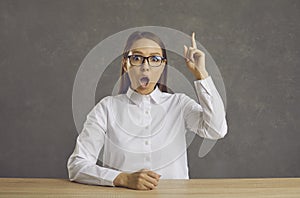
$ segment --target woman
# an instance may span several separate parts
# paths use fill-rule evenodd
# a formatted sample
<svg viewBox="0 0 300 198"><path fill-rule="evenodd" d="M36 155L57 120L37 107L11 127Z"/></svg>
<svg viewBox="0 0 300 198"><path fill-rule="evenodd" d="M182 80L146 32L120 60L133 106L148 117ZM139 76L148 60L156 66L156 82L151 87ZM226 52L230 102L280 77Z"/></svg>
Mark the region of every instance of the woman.
<svg viewBox="0 0 300 198"><path fill-rule="evenodd" d="M205 138L216 139L223 138L227 132L227 126L224 107L222 100L216 89L212 80L205 68L205 54L196 47L195 33L192 34L192 46L188 48L184 45L184 54L187 66L196 78L195 86L200 105L184 94L177 93L173 94L167 93L168 89L166 84L167 72L167 54L163 43L158 36L149 32L137 32L131 34L128 39L124 50L121 67L122 74L119 95L105 97L94 107L88 115L82 131L78 137L75 149L68 161L69 180L82 183L98 185L119 186L142 190L149 190L156 187L160 179L189 179L188 170L185 134L188 129ZM103 146L103 163L102 167L96 164L100 151Z"/></svg>

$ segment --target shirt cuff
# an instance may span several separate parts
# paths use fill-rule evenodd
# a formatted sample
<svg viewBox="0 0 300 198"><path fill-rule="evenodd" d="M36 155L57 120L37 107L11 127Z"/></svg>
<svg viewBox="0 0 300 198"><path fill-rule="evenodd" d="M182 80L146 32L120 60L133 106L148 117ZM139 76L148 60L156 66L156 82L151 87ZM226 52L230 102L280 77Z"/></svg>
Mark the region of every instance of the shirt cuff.
<svg viewBox="0 0 300 198"><path fill-rule="evenodd" d="M106 175L105 176L104 181L105 179L105 184L103 185L115 186L113 183L114 179L121 173L123 172L112 169L109 169Z"/></svg>
<svg viewBox="0 0 300 198"><path fill-rule="evenodd" d="M202 80L198 80L194 81L194 83L196 90L199 93L197 94L205 93L209 95L211 95L212 91L211 93L211 87L215 86L214 85L213 81L212 80L211 76L208 76L208 77Z"/></svg>

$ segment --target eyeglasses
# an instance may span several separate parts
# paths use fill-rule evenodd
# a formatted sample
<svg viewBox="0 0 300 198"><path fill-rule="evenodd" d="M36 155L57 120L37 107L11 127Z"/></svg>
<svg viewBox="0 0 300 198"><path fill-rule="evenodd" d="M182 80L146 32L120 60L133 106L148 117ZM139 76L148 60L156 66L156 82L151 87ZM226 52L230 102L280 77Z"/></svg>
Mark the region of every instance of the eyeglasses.
<svg viewBox="0 0 300 198"><path fill-rule="evenodd" d="M144 63L145 59L147 60L148 64L152 67L157 67L161 66L161 64L165 59L166 61L166 58L159 56L152 56L144 57L140 55L129 55L128 57L131 65L134 66L140 66Z"/></svg>

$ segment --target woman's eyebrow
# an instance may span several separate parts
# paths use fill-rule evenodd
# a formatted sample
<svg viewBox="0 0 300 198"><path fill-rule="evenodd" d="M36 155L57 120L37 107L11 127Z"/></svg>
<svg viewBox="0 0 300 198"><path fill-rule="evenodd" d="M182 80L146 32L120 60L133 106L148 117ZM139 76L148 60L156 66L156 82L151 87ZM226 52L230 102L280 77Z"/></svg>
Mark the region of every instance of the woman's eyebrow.
<svg viewBox="0 0 300 198"><path fill-rule="evenodd" d="M149 54L151 55L162 55L160 53L156 52L154 53Z"/></svg>
<svg viewBox="0 0 300 198"><path fill-rule="evenodd" d="M132 53L138 53L143 54L143 52L137 50L133 50Z"/></svg>
<svg viewBox="0 0 300 198"><path fill-rule="evenodd" d="M138 53L143 54L143 52L137 50L133 50L132 53ZM153 52L155 53L150 53L150 55L162 55L158 52Z"/></svg>

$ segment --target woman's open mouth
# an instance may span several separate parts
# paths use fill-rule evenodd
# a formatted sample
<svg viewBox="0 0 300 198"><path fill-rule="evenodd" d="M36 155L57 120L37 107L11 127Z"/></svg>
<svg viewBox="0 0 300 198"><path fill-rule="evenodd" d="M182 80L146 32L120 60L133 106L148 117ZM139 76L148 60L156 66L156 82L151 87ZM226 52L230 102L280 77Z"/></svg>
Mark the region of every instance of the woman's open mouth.
<svg viewBox="0 0 300 198"><path fill-rule="evenodd" d="M141 80L139 80L142 87L145 88L147 87L150 81L151 80L147 77L145 76L141 78L139 79Z"/></svg>

